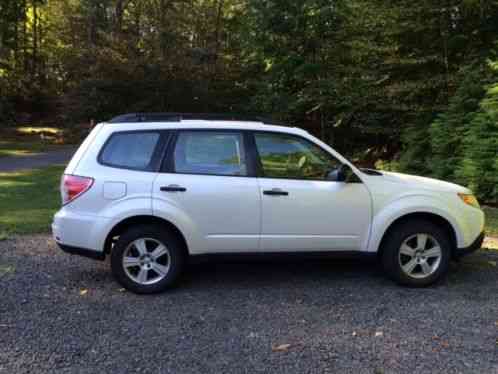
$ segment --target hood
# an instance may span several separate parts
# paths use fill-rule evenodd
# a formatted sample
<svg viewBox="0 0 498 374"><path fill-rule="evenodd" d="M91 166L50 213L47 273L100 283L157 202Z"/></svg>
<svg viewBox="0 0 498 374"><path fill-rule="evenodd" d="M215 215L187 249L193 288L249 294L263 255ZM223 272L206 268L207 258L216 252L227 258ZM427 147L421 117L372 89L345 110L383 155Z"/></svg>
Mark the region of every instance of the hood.
<svg viewBox="0 0 498 374"><path fill-rule="evenodd" d="M381 171L385 179L390 182L407 185L413 188L417 188L436 191L462 193L472 193L469 189L459 185L435 179L399 173L391 172L387 172Z"/></svg>

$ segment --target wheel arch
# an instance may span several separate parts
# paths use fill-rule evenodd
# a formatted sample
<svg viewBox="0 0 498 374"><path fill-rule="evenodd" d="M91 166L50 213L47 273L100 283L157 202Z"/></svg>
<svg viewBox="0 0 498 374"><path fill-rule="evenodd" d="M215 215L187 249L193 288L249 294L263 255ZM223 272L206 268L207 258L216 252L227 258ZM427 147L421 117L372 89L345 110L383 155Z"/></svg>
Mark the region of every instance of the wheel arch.
<svg viewBox="0 0 498 374"><path fill-rule="evenodd" d="M114 242L116 237L118 237L127 229L136 225L158 225L164 227L175 235L181 242L186 255L189 255L189 248L185 236L179 228L171 222L163 218L151 215L136 215L124 219L115 224L112 229L108 233L104 242L104 253L108 255L111 251L113 242Z"/></svg>
<svg viewBox="0 0 498 374"><path fill-rule="evenodd" d="M385 242L389 236L392 231L396 229L396 227L408 221L414 221L416 220L429 222L437 226L442 228L447 233L451 243L453 256L457 247L457 233L455 229L451 223L444 217L438 214L430 212L425 212L421 211L419 212L414 212L405 214L397 218L392 222L388 226L384 232L377 248L377 254L381 258L383 249L385 246Z"/></svg>

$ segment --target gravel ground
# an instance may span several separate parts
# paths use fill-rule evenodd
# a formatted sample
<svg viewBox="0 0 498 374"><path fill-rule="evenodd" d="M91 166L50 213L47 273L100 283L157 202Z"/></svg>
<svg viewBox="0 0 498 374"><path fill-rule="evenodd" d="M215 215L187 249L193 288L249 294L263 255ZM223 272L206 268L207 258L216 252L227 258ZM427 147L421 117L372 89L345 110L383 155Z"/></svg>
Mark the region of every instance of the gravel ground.
<svg viewBox="0 0 498 374"><path fill-rule="evenodd" d="M46 234L0 241L0 373L98 373L253 373L257 372L272 373L498 373L498 251L481 251L453 266L448 280L435 288L421 289L400 288L385 279L374 263L335 261L291 261L272 263L207 263L191 266L177 289L160 295L140 296L126 292L112 280L107 264L61 253Z"/></svg>

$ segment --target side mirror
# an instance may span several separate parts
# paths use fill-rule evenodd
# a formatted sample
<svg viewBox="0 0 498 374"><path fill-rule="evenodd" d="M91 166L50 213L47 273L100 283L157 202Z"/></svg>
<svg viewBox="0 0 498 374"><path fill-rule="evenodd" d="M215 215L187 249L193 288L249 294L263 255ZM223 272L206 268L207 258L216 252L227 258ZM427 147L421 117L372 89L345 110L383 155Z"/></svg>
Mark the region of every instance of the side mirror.
<svg viewBox="0 0 498 374"><path fill-rule="evenodd" d="M347 171L347 166L345 165L340 165L339 167L331 171L327 176L327 180L331 181L340 182L344 182L346 181Z"/></svg>

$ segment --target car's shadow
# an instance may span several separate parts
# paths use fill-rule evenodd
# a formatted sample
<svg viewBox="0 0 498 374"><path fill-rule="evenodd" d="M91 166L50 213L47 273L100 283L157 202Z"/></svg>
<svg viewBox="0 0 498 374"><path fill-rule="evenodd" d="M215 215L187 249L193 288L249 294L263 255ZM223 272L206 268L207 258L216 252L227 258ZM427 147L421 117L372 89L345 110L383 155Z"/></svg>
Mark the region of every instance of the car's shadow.
<svg viewBox="0 0 498 374"><path fill-rule="evenodd" d="M380 264L374 259L345 259L329 258L317 259L306 256L291 255L275 258L214 258L190 263L181 279L181 287L202 287L207 284L219 283L235 285L259 285L264 284L281 285L287 283L291 284L298 282L302 284L323 281L350 281L351 279L377 281L383 283L385 279Z"/></svg>
<svg viewBox="0 0 498 374"><path fill-rule="evenodd" d="M374 258L312 258L308 256L290 255L283 255L276 257L247 257L240 258L235 256L202 258L189 263L181 277L174 292L204 290L212 288L223 289L257 289L261 287L314 287L326 285L337 285L345 287L366 287L370 288L396 286L393 282L388 279L379 262ZM482 287L491 282L496 282L496 275L482 273L493 269L487 267L485 259L477 253L464 259L461 263L452 263L448 277L431 288L449 287L463 285L470 286L478 284ZM74 266L69 275L69 282L76 283L83 282L91 287L100 288L105 284L114 284L108 262L95 267L95 262L81 258L89 266ZM477 267L476 262L482 265Z"/></svg>

